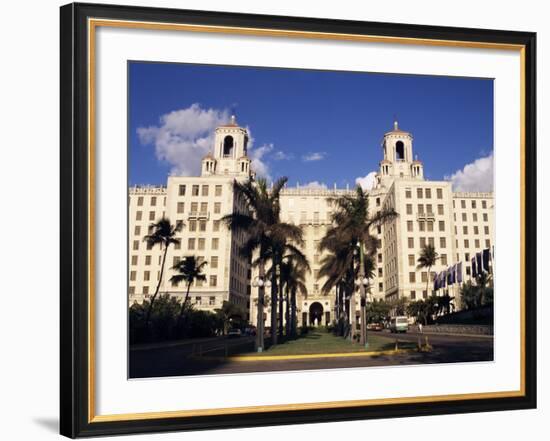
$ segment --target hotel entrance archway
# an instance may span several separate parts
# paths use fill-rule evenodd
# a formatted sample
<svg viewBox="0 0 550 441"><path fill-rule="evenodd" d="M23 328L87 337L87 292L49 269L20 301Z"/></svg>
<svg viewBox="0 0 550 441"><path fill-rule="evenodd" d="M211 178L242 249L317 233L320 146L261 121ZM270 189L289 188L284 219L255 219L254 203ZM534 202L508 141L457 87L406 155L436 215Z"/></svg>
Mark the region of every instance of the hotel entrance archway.
<svg viewBox="0 0 550 441"><path fill-rule="evenodd" d="M323 316L323 312L324 310L322 304L319 302L314 302L310 305L309 310L309 325L312 326L317 326L322 325Z"/></svg>

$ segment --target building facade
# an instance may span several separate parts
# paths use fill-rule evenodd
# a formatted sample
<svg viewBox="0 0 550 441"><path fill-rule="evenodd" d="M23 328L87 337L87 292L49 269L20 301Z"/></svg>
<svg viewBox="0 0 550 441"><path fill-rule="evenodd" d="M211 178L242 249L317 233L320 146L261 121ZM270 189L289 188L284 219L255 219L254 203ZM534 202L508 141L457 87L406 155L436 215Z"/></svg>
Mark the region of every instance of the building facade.
<svg viewBox="0 0 550 441"><path fill-rule="evenodd" d="M214 310L225 300L247 307L251 323L256 323L258 288L251 288L251 281L257 274L238 250L245 238L243 234L230 231L220 222L221 216L247 208L243 201L238 201L233 191L233 181L254 178L251 162L247 155L248 132L232 119L229 124L217 128L212 152L203 159L201 176L193 177L170 176L166 187L132 187L129 193L129 300L140 302L154 291L159 277L161 249L148 249L142 239L150 224L164 215L174 222L183 222L184 226L180 234L181 245L170 249L166 274L159 291L182 297L185 290L183 286L172 286L168 281L173 272L170 268L185 255L196 255L208 262L206 283L192 286L190 297L196 308ZM392 208L399 214L393 221L370 232L378 239L375 276L370 281L369 300L424 299L432 292L434 274L462 261L463 281L471 276L470 260L476 253L494 245L494 201L492 193L455 193L449 181L429 181L424 178L423 163L414 156L412 133L401 130L396 121L392 130L384 134L381 145L382 155L374 187L369 190L369 208L373 213L384 208ZM297 303L298 324L329 324L335 317L335 295L323 295L321 291L324 281L318 274L323 255L317 246L331 223L332 200L354 190L320 187L316 188L303 187L285 188L281 193L281 220L302 226L304 236L303 251L310 263L311 273L306 276L307 296L299 296ZM417 269L419 252L427 244L433 245L439 255L437 263L430 271ZM457 284L437 292L455 297L454 308L460 309L459 288ZM270 326L270 305L264 309L266 326Z"/></svg>

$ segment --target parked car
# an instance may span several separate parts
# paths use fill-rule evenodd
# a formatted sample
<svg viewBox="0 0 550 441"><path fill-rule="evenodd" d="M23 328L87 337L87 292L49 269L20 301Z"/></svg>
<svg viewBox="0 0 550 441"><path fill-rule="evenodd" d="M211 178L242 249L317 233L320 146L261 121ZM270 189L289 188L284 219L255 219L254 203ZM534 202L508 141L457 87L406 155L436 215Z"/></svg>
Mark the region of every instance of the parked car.
<svg viewBox="0 0 550 441"><path fill-rule="evenodd" d="M230 338L236 338L241 337L242 333L240 329L235 328L228 330L227 337Z"/></svg>
<svg viewBox="0 0 550 441"><path fill-rule="evenodd" d="M383 325L380 323L371 323L367 325L367 329L369 330L376 331L382 331L383 329Z"/></svg>
<svg viewBox="0 0 550 441"><path fill-rule="evenodd" d="M390 330L392 333L401 332L407 332L409 326L408 322L408 318L405 316L395 316L397 317L392 317L390 321Z"/></svg>

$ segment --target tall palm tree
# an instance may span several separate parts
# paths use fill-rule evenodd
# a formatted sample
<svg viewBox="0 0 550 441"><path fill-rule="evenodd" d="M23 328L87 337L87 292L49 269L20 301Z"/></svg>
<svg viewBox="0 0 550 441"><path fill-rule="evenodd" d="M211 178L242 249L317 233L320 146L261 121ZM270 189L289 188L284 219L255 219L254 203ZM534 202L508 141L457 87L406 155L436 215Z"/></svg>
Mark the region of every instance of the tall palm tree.
<svg viewBox="0 0 550 441"><path fill-rule="evenodd" d="M268 191L266 179L250 180L243 182L234 181L234 191L237 198L244 201L248 210L243 210L227 215L222 218L230 230L241 231L246 234L247 238L239 251L250 259L256 252L259 259L259 278L264 282L265 274L265 266L270 249L275 248L272 244L283 243L288 239L298 245L303 244L302 230L297 226L280 221L280 193L287 181L286 176L273 183L273 187ZM264 325L263 315L265 290L264 284L259 288L256 347L259 352L264 349L263 331ZM276 271L271 278L272 329L276 322L277 288ZM278 253L273 253L275 268L279 264ZM272 343L276 345L277 339L276 333L272 332Z"/></svg>
<svg viewBox="0 0 550 441"><path fill-rule="evenodd" d="M421 249L419 257L417 261L418 262L417 269L427 269L428 274L427 279L426 291L429 298L429 288L431 276L431 269L436 263L439 258L439 256L435 249L433 245L427 244Z"/></svg>
<svg viewBox="0 0 550 441"><path fill-rule="evenodd" d="M300 251L296 254L288 254L284 256L280 266L280 285L285 289L286 307L285 315L286 319L286 335L296 335L296 296L298 292L307 297L307 288L305 284L305 278L306 272L310 272L310 266L305 257Z"/></svg>
<svg viewBox="0 0 550 441"><path fill-rule="evenodd" d="M191 285L196 281L206 281L206 275L202 272L207 263L206 261L200 261L193 255L189 256L184 256L184 258L171 268L178 272L170 278L170 282L176 285L182 282L186 282L187 286L186 290L186 294L181 306L179 317L182 317L187 305Z"/></svg>
<svg viewBox="0 0 550 441"><path fill-rule="evenodd" d="M163 277L166 258L169 246L172 244L180 244L180 239L175 236L183 227L183 223L179 222L174 225L171 224L169 219L163 216L158 222L150 224L150 234L146 235L143 239L147 244L151 248L157 245L164 249L159 277L155 292L149 304L149 307L146 314L145 325L146 329L148 327L153 306L159 292Z"/></svg>
<svg viewBox="0 0 550 441"><path fill-rule="evenodd" d="M375 252L378 241L371 235L371 229L392 222L399 214L392 208L383 208L373 214L369 212L369 194L357 185L354 194L347 194L331 200L331 203L336 207L332 215L333 226L328 229L320 245L320 249L336 250L336 249L349 251L351 244L359 251L358 274L360 280L366 277L365 270L365 256ZM361 308L361 343L366 344L366 287L360 282ZM354 293L352 292L350 303L350 309L352 316L352 339L355 329L355 302ZM351 256L347 256L348 262Z"/></svg>

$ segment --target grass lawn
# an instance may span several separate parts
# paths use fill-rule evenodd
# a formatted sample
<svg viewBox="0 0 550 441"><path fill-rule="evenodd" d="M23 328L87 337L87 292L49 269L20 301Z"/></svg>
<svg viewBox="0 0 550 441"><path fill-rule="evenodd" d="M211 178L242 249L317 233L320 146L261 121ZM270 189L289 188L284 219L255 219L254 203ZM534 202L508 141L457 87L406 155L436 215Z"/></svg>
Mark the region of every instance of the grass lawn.
<svg viewBox="0 0 550 441"><path fill-rule="evenodd" d="M294 355L311 354L334 353L367 352L390 350L395 349L395 341L396 337L392 337L372 332L368 332L368 348L361 347L358 343L353 344L348 340L323 331L312 330L296 339L283 342L260 353L254 353L254 355ZM399 341L399 349L409 349L416 348L416 343Z"/></svg>

